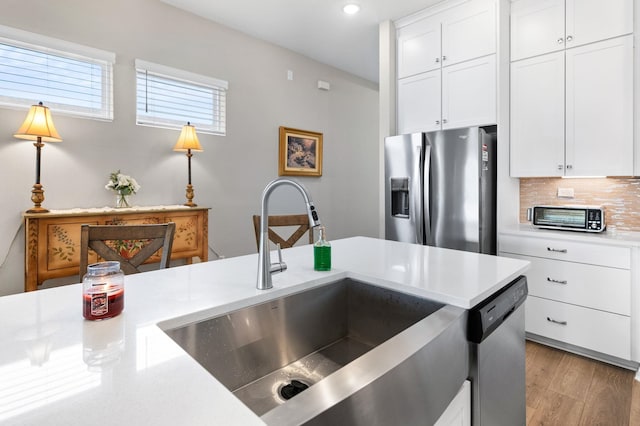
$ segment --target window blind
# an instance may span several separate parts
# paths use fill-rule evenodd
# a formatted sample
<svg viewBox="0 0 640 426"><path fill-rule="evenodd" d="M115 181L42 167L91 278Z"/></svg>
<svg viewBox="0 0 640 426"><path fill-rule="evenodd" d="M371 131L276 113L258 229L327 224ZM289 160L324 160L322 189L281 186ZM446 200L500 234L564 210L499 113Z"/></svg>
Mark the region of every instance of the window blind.
<svg viewBox="0 0 640 426"><path fill-rule="evenodd" d="M97 58L75 53L73 50L92 53L93 49L83 47L37 35L16 30L12 31L3 26L0 30L0 105L12 107L27 107L41 101L57 113L66 113L71 115L108 120L113 120L112 70L115 55L106 52L98 51ZM36 45L21 40L2 37L5 35L15 35L20 38L33 40L42 44ZM49 47L55 45L63 48L68 46L70 51L64 51Z"/></svg>
<svg viewBox="0 0 640 426"><path fill-rule="evenodd" d="M195 126L198 132L225 135L226 131L226 91L229 85L224 81L136 59L137 93L137 124L179 129L188 122Z"/></svg>

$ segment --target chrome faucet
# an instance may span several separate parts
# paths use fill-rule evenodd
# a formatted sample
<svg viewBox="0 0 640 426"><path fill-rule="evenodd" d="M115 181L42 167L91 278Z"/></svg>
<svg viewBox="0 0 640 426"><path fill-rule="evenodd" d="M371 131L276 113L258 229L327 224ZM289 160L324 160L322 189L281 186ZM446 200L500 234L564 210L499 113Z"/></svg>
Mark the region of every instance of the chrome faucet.
<svg viewBox="0 0 640 426"><path fill-rule="evenodd" d="M268 203L270 195L276 187L284 185L290 185L297 189L303 196L307 210L310 227L314 228L320 225L320 221L310 196L304 187L296 181L288 179L277 179L270 182L265 188L262 194L261 203L260 232L259 259L258 264L257 289L264 290L272 288L272 274L285 271L287 267L286 263L282 261L280 245L277 246L279 259L277 263L271 262L268 232Z"/></svg>

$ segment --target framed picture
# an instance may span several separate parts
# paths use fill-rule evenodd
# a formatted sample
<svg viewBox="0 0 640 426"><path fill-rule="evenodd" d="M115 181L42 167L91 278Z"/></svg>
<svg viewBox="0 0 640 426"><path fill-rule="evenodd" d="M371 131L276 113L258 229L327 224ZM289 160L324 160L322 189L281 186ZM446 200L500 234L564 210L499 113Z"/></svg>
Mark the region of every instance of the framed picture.
<svg viewBox="0 0 640 426"><path fill-rule="evenodd" d="M279 176L322 176L323 133L314 132L284 127L279 127Z"/></svg>

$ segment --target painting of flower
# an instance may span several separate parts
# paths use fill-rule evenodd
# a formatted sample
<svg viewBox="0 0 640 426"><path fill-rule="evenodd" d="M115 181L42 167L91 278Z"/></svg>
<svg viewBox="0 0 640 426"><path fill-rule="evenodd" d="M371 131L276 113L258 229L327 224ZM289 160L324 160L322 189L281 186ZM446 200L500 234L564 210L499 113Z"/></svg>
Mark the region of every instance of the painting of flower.
<svg viewBox="0 0 640 426"><path fill-rule="evenodd" d="M280 176L286 175L301 176L322 176L322 149L323 137L322 133L313 132L283 127L280 128L279 172Z"/></svg>

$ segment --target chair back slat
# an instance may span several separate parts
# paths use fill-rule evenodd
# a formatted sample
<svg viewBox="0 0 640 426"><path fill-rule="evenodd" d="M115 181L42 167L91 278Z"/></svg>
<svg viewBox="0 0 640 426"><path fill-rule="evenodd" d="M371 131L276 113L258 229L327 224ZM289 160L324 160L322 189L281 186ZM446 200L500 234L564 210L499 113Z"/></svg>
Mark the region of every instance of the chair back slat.
<svg viewBox="0 0 640 426"><path fill-rule="evenodd" d="M270 215L268 218L268 239L276 244L280 244L282 249L291 247L308 232L308 239L309 243L313 243L313 233L309 225L309 217L305 214L300 214L296 215ZM291 227L298 226L292 234L286 239L280 235L272 228L277 227ZM253 220L256 239L256 244L259 251L260 237L260 215L254 215Z"/></svg>
<svg viewBox="0 0 640 426"><path fill-rule="evenodd" d="M139 266L161 249L160 269L169 267L170 258L175 230L175 223L170 222L165 224L127 225L81 225L80 280L86 272L88 264L89 249L93 250L101 259L120 262L122 271L126 274L132 274L140 272ZM131 256L125 256L116 249L119 244L134 245L136 252Z"/></svg>

